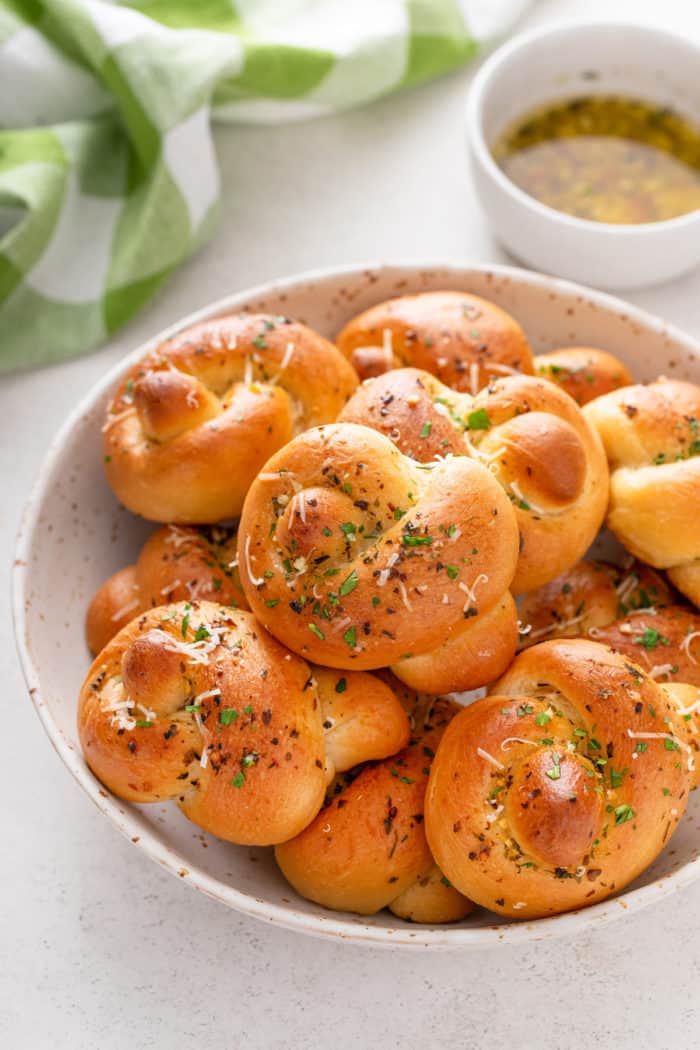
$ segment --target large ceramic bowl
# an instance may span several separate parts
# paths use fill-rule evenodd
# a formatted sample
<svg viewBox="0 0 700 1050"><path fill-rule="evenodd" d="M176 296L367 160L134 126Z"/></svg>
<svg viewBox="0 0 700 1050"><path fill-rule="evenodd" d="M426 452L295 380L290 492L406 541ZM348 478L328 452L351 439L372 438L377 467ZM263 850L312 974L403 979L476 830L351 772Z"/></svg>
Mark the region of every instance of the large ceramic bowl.
<svg viewBox="0 0 700 1050"><path fill-rule="evenodd" d="M84 640L83 625L87 601L105 576L132 560L151 528L118 505L103 477L100 428L108 396L127 360L104 378L70 416L51 446L26 511L19 539L14 585L14 600L18 646L31 696L48 735L64 763L96 805L126 837L168 871L226 905L260 919L311 934L375 944L419 948L463 948L542 939L594 927L665 896L700 876L700 791L692 797L687 812L668 849L624 894L588 909L534 922L508 922L482 911L456 926L418 926L400 921L387 912L368 918L330 912L297 897L276 869L270 850L234 847L205 834L186 820L174 804L139 806L124 803L107 792L93 776L81 756L75 722L76 695L90 662ZM601 346L620 356L641 380L651 380L661 373L700 382L700 347L676 329L617 300L555 279L501 267L465 269L444 267L379 265L312 274L267 285L224 299L157 336L155 342L198 320L237 310L261 310L293 315L331 337L352 315L389 296L433 289L462 289L495 301L521 321L536 351L572 344ZM144 354L150 346L137 348L132 359Z"/></svg>

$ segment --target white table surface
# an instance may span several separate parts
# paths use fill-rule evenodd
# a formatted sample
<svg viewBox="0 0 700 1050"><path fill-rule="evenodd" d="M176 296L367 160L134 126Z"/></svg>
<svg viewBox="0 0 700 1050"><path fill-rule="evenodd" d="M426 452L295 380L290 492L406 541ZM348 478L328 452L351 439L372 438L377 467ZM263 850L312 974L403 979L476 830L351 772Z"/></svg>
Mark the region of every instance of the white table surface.
<svg viewBox="0 0 700 1050"><path fill-rule="evenodd" d="M318 941L253 921L221 907L156 868L94 809L55 756L30 705L16 659L8 610L2 603L0 677L3 684L3 838L0 871L0 1045L8 1050L225 1047L248 1048L364 1047L441 1048L532 1047L567 1050L591 1043L620 1050L679 1050L699 1046L700 884L666 899L652 908L572 940L468 953L409 954ZM464 72L341 117L281 129L221 128L216 131L226 206L218 234L107 347L81 360L0 381L0 527L2 594L7 594L9 566L21 507L50 438L74 403L126 351L177 318L233 290L308 268L379 259L429 259L460 262L505 261L474 201L463 148L462 109L471 71ZM538 4L525 26L583 14L631 15L700 37L700 0L552 0ZM700 272L674 284L627 296L700 337Z"/></svg>

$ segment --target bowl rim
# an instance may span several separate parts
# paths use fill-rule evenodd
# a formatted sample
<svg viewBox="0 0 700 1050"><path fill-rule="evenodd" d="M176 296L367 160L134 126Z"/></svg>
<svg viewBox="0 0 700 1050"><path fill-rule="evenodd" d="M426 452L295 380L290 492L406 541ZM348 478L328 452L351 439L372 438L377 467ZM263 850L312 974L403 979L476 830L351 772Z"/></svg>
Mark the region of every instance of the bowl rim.
<svg viewBox="0 0 700 1050"><path fill-rule="evenodd" d="M669 234L686 227L700 224L700 207L669 219L652 222L620 224L580 218L547 205L518 186L496 162L486 140L483 127L483 108L487 94L505 66L515 59L531 45L547 39L573 35L584 29L627 33L631 30L643 35L652 36L670 51L679 47L687 51L694 51L700 64L700 45L674 31L631 20L582 17L524 31L500 46L487 58L477 73L469 89L466 106L467 137L475 158L488 176L506 194L537 217L551 223L557 223L591 237L624 237L631 240L639 237Z"/></svg>
<svg viewBox="0 0 700 1050"><path fill-rule="evenodd" d="M127 367L157 344L189 326L228 311L245 308L248 302L309 283L343 278L352 279L368 273L389 272L401 278L432 271L445 276L446 287L452 278L463 281L476 274L513 281L522 286L584 299L600 309L675 340L700 359L700 344L680 329L617 297L562 279L511 266L422 261L377 262L320 268L264 283L222 297L168 326L116 362L87 392L69 414L50 443L26 501L18 531L12 573L12 608L17 650L30 698L53 748L82 789L114 826L156 863L210 897L241 913L307 935L350 941L369 946L440 950L475 949L547 939L575 933L639 910L700 878L700 854L669 874L590 907L536 920L468 927L450 926L374 926L363 918L330 913L313 915L300 910L291 899L289 906L274 904L225 884L196 865L189 863L138 820L138 812L106 790L88 768L80 751L70 744L42 697L40 674L35 666L28 637L25 602L29 560L46 488L76 424L114 384Z"/></svg>

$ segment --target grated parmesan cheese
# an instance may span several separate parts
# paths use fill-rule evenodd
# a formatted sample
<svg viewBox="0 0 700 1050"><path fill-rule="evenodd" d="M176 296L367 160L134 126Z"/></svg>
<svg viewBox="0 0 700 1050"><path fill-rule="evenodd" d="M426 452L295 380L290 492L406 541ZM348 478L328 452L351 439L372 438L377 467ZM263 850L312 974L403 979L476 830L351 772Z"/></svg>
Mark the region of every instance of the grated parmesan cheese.
<svg viewBox="0 0 700 1050"><path fill-rule="evenodd" d="M413 609L408 596L405 585L400 579L398 583L404 605L410 613Z"/></svg>
<svg viewBox="0 0 700 1050"><path fill-rule="evenodd" d="M477 747L476 751L477 755L490 763L499 770L504 770L505 766L495 758L491 754L480 747Z"/></svg>
<svg viewBox="0 0 700 1050"><path fill-rule="evenodd" d="M164 542L175 547L177 549L185 543L190 541L192 537L191 533L183 530L175 525L168 525L168 532Z"/></svg>
<svg viewBox="0 0 700 1050"><path fill-rule="evenodd" d="M565 630L583 620L586 614L584 613L565 621L557 621L543 628L530 632L530 640L552 633L554 631L561 629ZM590 629L595 631L595 628Z"/></svg>
<svg viewBox="0 0 700 1050"><path fill-rule="evenodd" d="M658 665L652 666L648 673L650 677L655 678L655 679L663 675L672 673L675 665L669 663Z"/></svg>
<svg viewBox="0 0 700 1050"><path fill-rule="evenodd" d="M472 362L469 367L470 377L470 387L472 395L476 396L479 390L479 366L477 362Z"/></svg>
<svg viewBox="0 0 700 1050"><path fill-rule="evenodd" d="M501 750L506 751L511 749L505 745L514 742L537 746L537 741L534 741L523 738L515 737L506 737L501 743Z"/></svg>
<svg viewBox="0 0 700 1050"><path fill-rule="evenodd" d="M248 575L253 585L257 586L261 585L265 582L263 577L256 577L253 572L251 563L250 546L250 536L247 536L246 538L244 551Z"/></svg>
<svg viewBox="0 0 700 1050"><path fill-rule="evenodd" d="M110 416L102 427L100 432L104 433L108 432L112 427L125 418L136 413L136 409L132 407L130 407L117 414Z"/></svg>
<svg viewBox="0 0 700 1050"><path fill-rule="evenodd" d="M385 568L380 571L377 580L377 586L384 586L389 578L392 568L399 559L399 555L396 553L392 553L388 559Z"/></svg>
<svg viewBox="0 0 700 1050"><path fill-rule="evenodd" d="M686 654L691 662L697 665L698 661L693 656L690 651L689 646L690 641L695 638L700 636L700 631L696 631L686 635L680 647Z"/></svg>
<svg viewBox="0 0 700 1050"><path fill-rule="evenodd" d="M463 608L464 613L468 612L472 605L476 606L476 598L475 593L477 586L483 583L488 583L489 577L485 573L481 573L476 578L471 588L463 581L459 582L458 586L467 596L467 600Z"/></svg>
<svg viewBox="0 0 700 1050"><path fill-rule="evenodd" d="M111 622L117 621L130 612L140 607L140 600L135 597L132 601L119 608L115 612L110 618Z"/></svg>
<svg viewBox="0 0 700 1050"><path fill-rule="evenodd" d="M516 498L522 502L528 504L528 507L536 513L545 514L546 512L543 508L537 505L530 499L526 499L517 483L514 481L510 481L509 486Z"/></svg>
<svg viewBox="0 0 700 1050"><path fill-rule="evenodd" d="M683 741L671 733L647 732L637 732L627 728L627 734L630 739L645 740L663 739L673 741L682 749L689 753L688 763L687 767L690 772L695 770L693 751L691 747Z"/></svg>

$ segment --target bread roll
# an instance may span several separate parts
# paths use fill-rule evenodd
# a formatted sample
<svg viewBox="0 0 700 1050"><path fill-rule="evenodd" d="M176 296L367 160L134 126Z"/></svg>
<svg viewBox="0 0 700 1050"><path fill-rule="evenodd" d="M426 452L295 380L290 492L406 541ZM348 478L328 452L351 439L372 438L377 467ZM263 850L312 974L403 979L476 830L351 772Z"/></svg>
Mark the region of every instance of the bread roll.
<svg viewBox="0 0 700 1050"><path fill-rule="evenodd" d="M358 382L355 373L335 347L303 324L273 315L241 314L204 322L180 333L128 369L111 400L104 429L105 474L118 499L129 509L150 520L190 524L209 523L239 515L247 489L266 459L297 433L321 423L333 421Z"/></svg>
<svg viewBox="0 0 700 1050"><path fill-rule="evenodd" d="M532 919L586 906L624 888L653 861L668 841L683 814L694 774L695 754L686 741L684 725L670 696L628 658L590 640L547 641L520 654L489 696L464 709L447 727L433 764L425 800L426 834L435 860L455 888L483 906L511 918Z"/></svg>
<svg viewBox="0 0 700 1050"><path fill-rule="evenodd" d="M247 605L238 574L236 556L236 529L219 526L186 527L169 525L156 530L142 548L136 563L118 571L103 583L90 602L86 620L86 637L91 654L96 655L119 630L145 609L182 600L194 599L212 600L224 605L246 609Z"/></svg>
<svg viewBox="0 0 700 1050"><path fill-rule="evenodd" d="M351 320L338 335L337 344L362 379L382 374L391 369L412 366L436 375L442 382L453 389L475 393L495 377L516 373L533 374L533 360L530 348L522 328L511 316L491 302L465 292L439 291L399 297L377 304Z"/></svg>
<svg viewBox="0 0 700 1050"><path fill-rule="evenodd" d="M607 524L628 550L638 558L656 568L667 569L672 582L693 600L696 596L691 581L695 579L700 552L700 387L690 383L661 379L647 386L637 385L612 392L589 403L583 412L601 437L610 464L610 499Z"/></svg>
<svg viewBox="0 0 700 1050"><path fill-rule="evenodd" d="M198 826L230 842L268 846L298 834L315 816L323 802L326 784L337 773L362 761L386 757L406 744L410 724L399 702L387 685L370 675L350 671L342 676L310 667L267 634L251 614L207 602L193 602L153 608L125 627L96 658L80 691L77 728L88 765L103 784L121 798L140 803L173 799Z"/></svg>
<svg viewBox="0 0 700 1050"><path fill-rule="evenodd" d="M535 356L535 371L537 375L554 383L566 392L581 406L598 397L624 386L632 385L635 381L626 366L617 358L603 350L584 347L568 347Z"/></svg>
<svg viewBox="0 0 700 1050"><path fill-rule="evenodd" d="M400 917L417 922L440 923L462 918L472 910L473 904L452 888L436 866L426 842L423 824L423 802L430 766L443 730L459 707L450 700L423 697L413 697L411 744L392 759L366 766L355 777L339 779L318 817L297 837L277 847L274 855L284 875L301 895L328 908L370 915L387 906Z"/></svg>
<svg viewBox="0 0 700 1050"><path fill-rule="evenodd" d="M591 629L603 627L635 610L654 611L674 602L673 592L662 575L637 560L624 569L606 562L584 560L541 587L524 595L520 603L520 646L525 647L558 637L577 637L587 635Z"/></svg>
<svg viewBox="0 0 700 1050"><path fill-rule="evenodd" d="M469 455L489 468L514 506L521 537L521 549L512 588L515 593L526 592L552 579L580 558L593 540L603 520L607 506L608 474L605 457L598 437L572 399L551 384L525 375L494 380L475 397L451 391L428 373L412 369L400 369L364 383L345 406L339 420L371 426L390 438L405 454L425 464L450 455Z"/></svg>
<svg viewBox="0 0 700 1050"><path fill-rule="evenodd" d="M368 669L390 666L399 678L417 688L435 693L477 687L504 669L512 657L517 639L517 615L508 591L517 559L518 533L513 507L492 475L481 464L464 457L424 468L400 453L388 439L365 427L339 423L305 432L275 454L250 488L238 529L241 579L251 609L273 635L301 656L330 667Z"/></svg>

